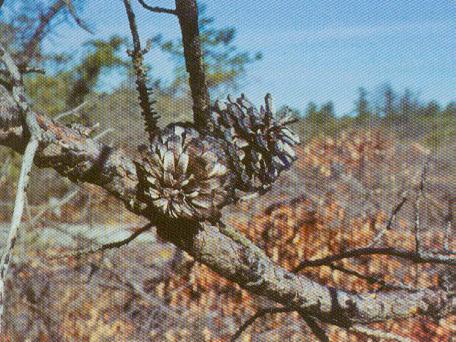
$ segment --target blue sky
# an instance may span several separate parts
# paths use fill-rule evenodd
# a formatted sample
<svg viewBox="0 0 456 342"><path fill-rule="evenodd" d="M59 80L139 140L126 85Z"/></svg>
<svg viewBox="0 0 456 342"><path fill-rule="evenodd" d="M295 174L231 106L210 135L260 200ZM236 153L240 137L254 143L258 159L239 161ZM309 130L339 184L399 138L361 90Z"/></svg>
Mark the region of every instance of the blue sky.
<svg viewBox="0 0 456 342"><path fill-rule="evenodd" d="M407 87L420 93L423 99L435 99L443 103L456 99L456 0L392 0L388 1L356 0L236 0L222 1L206 0L208 14L215 17L218 27L233 26L237 28L237 45L242 49L264 52L264 59L249 66L246 82L241 89L253 100L259 103L266 92L271 92L279 105L286 104L299 109L304 109L309 101L323 102L329 100L334 101L337 114L348 113L352 108L358 87L363 86L370 90L374 90L384 83L390 83L395 89L402 90ZM81 15L94 29L97 37L107 37L113 34L129 35L128 26L121 0L88 1ZM142 40L158 33L170 38L180 36L177 19L169 15L148 12L135 5ZM47 48L77 49L82 42L93 37L77 28L63 27L55 38L47 43ZM169 78L173 64L163 55L156 50L147 56L147 60L153 67L154 73ZM150 4L173 7L174 0L148 0ZM103 82L117 82L113 74L111 78Z"/></svg>

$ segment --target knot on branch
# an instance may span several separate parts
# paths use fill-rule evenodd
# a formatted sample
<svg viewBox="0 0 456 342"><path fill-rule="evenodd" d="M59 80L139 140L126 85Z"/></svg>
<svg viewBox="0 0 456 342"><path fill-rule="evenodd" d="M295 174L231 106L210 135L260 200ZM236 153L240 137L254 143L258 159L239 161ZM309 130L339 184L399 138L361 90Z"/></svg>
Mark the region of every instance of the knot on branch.
<svg viewBox="0 0 456 342"><path fill-rule="evenodd" d="M455 308L453 304L454 299L450 294L445 291L434 291L428 289L423 290L426 295L422 299L425 306L421 309L417 309L417 314L425 314L436 319L440 319L450 314L455 312Z"/></svg>

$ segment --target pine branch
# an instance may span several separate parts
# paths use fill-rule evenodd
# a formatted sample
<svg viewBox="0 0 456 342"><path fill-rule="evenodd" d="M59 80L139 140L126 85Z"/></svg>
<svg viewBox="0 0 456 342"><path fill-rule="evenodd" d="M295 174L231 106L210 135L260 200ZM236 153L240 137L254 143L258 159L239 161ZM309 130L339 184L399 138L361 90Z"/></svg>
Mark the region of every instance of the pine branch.
<svg viewBox="0 0 456 342"><path fill-rule="evenodd" d="M194 123L199 130L204 131L213 131L213 126L211 119L211 103L206 78L206 71L204 66L200 35L199 31L198 12L197 4L196 0L175 0L176 11L180 25L185 59L186 69L189 74L189 81L193 103L193 109Z"/></svg>
<svg viewBox="0 0 456 342"><path fill-rule="evenodd" d="M151 88L148 87L147 83L148 81L146 68L144 65L144 55L149 51L151 47L149 42L145 49L142 49L136 23L135 15L131 6L130 0L124 0L124 3L128 19L133 42L133 51L128 51L128 53L132 59L132 61L136 76L136 84L139 95L139 100L145 125L145 129L151 142L158 131L157 125L159 117L152 107L153 102L150 101L150 96L152 92Z"/></svg>

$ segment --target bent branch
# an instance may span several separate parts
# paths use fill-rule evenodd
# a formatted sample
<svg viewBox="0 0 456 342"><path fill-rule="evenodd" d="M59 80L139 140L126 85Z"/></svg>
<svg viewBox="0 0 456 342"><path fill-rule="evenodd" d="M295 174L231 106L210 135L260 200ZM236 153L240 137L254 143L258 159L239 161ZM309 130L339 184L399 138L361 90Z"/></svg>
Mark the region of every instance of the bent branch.
<svg viewBox="0 0 456 342"><path fill-rule="evenodd" d="M135 161L119 150L114 149L91 139L42 115L35 114L45 138L41 140L34 162L40 167L50 167L74 182L87 182L98 185L125 203L128 209L149 219L157 228L159 235L173 243L222 276L238 284L248 291L268 298L287 307L292 307L305 312L311 316L343 326L348 327L355 323L367 323L414 316L418 314L437 317L456 312L456 299L441 289L433 290L427 289L414 291L396 290L385 292L355 294L321 285L305 276L292 273L276 265L269 259L257 251L255 244L241 244L222 234L217 226L208 224L171 219L157 215L143 202L138 188ZM19 112L6 89L0 85L0 143L22 154L30 136L19 118Z"/></svg>

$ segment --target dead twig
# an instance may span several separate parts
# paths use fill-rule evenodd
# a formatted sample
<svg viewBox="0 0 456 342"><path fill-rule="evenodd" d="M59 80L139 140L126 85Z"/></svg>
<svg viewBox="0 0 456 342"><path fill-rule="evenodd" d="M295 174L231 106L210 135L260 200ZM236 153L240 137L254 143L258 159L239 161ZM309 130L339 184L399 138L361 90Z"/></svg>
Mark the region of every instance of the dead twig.
<svg viewBox="0 0 456 342"><path fill-rule="evenodd" d="M149 140L152 141L158 130L157 123L159 118L152 106L153 102L150 101L150 96L152 92L151 88L148 87L147 83L148 81L146 69L144 65L144 56L151 48L151 42L147 43L146 49L142 49L135 18L135 15L131 6L130 0L124 0L124 4L128 18L131 33L133 42L133 51L128 51L129 56L131 57L136 76L136 84L139 97L140 106L142 110L143 118L145 122L145 129L149 136Z"/></svg>
<svg viewBox="0 0 456 342"><path fill-rule="evenodd" d="M403 194L402 199L397 206L393 209L388 221L385 227L374 237L372 241L367 247L372 247L376 245L383 237L387 231L391 229L392 225L401 209L407 200L407 192Z"/></svg>
<svg viewBox="0 0 456 342"><path fill-rule="evenodd" d="M241 326L232 337L231 340L233 342L237 340L242 334L242 333L250 327L256 320L265 316L268 314L274 314L281 313L292 312L296 311L296 308L284 307L274 307L272 308L264 308L259 310L246 321Z"/></svg>
<svg viewBox="0 0 456 342"><path fill-rule="evenodd" d="M97 247L93 247L85 250L81 250L65 254L62 254L49 257L52 259L59 259L71 257L79 257L97 253L105 251L111 249L115 248L119 248L129 243L135 239L140 235L151 228L152 224L150 223L132 233L128 238L121 240L103 244Z"/></svg>
<svg viewBox="0 0 456 342"><path fill-rule="evenodd" d="M22 64L26 66L30 60L34 57L35 51L38 46L48 32L47 29L50 23L63 8L65 4L63 0L57 0L48 8L47 12L39 16L39 23L36 29L31 37L25 45L24 52L22 55L25 59Z"/></svg>
<svg viewBox="0 0 456 342"><path fill-rule="evenodd" d="M302 261L294 270L295 273L307 267L315 267L327 265L337 261L349 258L378 255L384 255L396 257L409 260L418 263L432 263L441 264L456 265L456 258L453 258L447 255L443 255L434 253L422 253L418 254L417 252L397 249L389 247L381 247L377 248L371 247L373 248L359 248L346 251L339 254L330 255L322 258Z"/></svg>
<svg viewBox="0 0 456 342"><path fill-rule="evenodd" d="M92 138L96 141L99 140L104 136L115 131L113 128L109 128L107 129L95 136Z"/></svg>
<svg viewBox="0 0 456 342"><path fill-rule="evenodd" d="M308 315L303 312L298 311L300 315L306 323L307 325L315 336L316 336L319 341L324 342L329 342L329 339L324 330L317 322L315 318Z"/></svg>
<svg viewBox="0 0 456 342"><path fill-rule="evenodd" d="M93 32L83 20L79 17L73 4L72 0L62 0L65 2L66 6L67 7L70 14L73 18L78 26L82 28L84 30L91 34L93 34Z"/></svg>
<svg viewBox="0 0 456 342"><path fill-rule="evenodd" d="M32 218L29 222L29 225L32 225L39 221L40 219L47 211L55 209L60 207L67 203L72 199L78 194L80 190L78 189L68 193L68 195L67 195L61 199L56 203L52 205L49 205L44 208L34 216Z"/></svg>
<svg viewBox="0 0 456 342"><path fill-rule="evenodd" d="M147 4L146 4L144 0L138 0L138 1L141 5L141 6L147 10L157 13L164 13L168 14L177 15L176 10L172 9L169 9L156 6L151 6Z"/></svg>
<svg viewBox="0 0 456 342"><path fill-rule="evenodd" d="M386 283L383 279L379 279L375 277L367 275L362 274L358 272L344 267L339 265L330 264L329 267L334 270L348 274L364 280L368 283L371 284L377 284L386 289L400 289L412 291L416 290L412 287L404 284L392 284Z"/></svg>
<svg viewBox="0 0 456 342"><path fill-rule="evenodd" d="M5 282L10 263L13 250L16 242L25 204L26 196L26 191L29 180L29 175L33 165L34 158L38 148L41 138L41 129L34 114L29 107L26 99L22 76L17 66L7 51L0 44L0 59L6 67L7 72L13 86L11 91L15 102L20 109L20 113L26 124L26 126L30 134L30 138L26 146L23 158L17 189L13 215L7 243L0 262L0 331L3 320L5 297Z"/></svg>
<svg viewBox="0 0 456 342"><path fill-rule="evenodd" d="M87 101L85 101L81 103L81 104L74 108L60 114L54 117L55 122L56 121L58 121L64 118L65 117L78 114L81 109L85 106L87 105Z"/></svg>
<svg viewBox="0 0 456 342"><path fill-rule="evenodd" d="M424 164L420 179L420 182L417 195L414 206L415 216L415 221L414 230L416 250L417 254L420 255L422 250L421 246L421 242L420 215L420 206L424 191L426 180L430 159L428 158Z"/></svg>
<svg viewBox="0 0 456 342"><path fill-rule="evenodd" d="M11 224L7 242L0 264L0 319L3 319L5 296L5 282L11 259L12 252L18 237L18 229L20 225L25 203L25 194L29 179L29 175L33 165L33 161L36 151L38 148L39 143L37 139L31 139L26 148L24 155L19 179L17 189L12 221Z"/></svg>

